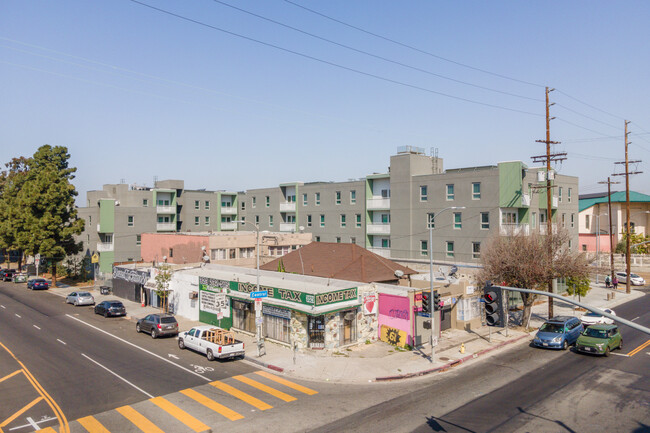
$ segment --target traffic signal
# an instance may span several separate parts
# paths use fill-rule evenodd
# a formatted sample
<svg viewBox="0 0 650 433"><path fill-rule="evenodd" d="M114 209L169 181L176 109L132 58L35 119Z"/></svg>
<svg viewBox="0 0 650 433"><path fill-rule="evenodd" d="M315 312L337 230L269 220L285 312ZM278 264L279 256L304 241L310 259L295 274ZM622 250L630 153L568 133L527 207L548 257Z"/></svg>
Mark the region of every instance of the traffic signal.
<svg viewBox="0 0 650 433"><path fill-rule="evenodd" d="M437 290L433 292L433 307L434 311L438 311L440 308L440 303L441 301L439 292Z"/></svg>
<svg viewBox="0 0 650 433"><path fill-rule="evenodd" d="M422 295L422 312L425 313L430 313L431 311L430 293L423 290Z"/></svg>
<svg viewBox="0 0 650 433"><path fill-rule="evenodd" d="M490 282L486 282L484 289L484 294L486 318L486 322L488 326L504 327L503 312L503 308L502 289L499 287L494 287Z"/></svg>

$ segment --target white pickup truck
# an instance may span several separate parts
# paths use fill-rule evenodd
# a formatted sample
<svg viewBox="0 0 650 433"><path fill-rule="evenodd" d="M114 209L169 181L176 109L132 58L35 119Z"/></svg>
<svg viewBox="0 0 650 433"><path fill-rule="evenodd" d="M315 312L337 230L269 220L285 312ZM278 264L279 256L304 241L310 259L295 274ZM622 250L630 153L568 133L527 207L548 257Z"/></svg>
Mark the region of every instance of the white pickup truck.
<svg viewBox="0 0 650 433"><path fill-rule="evenodd" d="M178 344L180 349L189 348L204 354L210 362L216 358L232 358L245 355L244 343L235 339L233 333L220 328L208 325L194 327L188 331L180 333L178 337Z"/></svg>

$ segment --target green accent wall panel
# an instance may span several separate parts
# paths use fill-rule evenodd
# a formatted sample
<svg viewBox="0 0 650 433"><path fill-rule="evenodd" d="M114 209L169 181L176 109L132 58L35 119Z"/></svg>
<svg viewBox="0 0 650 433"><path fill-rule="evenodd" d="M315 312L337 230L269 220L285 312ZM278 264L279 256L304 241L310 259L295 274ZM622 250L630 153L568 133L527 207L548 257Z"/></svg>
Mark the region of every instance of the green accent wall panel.
<svg viewBox="0 0 650 433"><path fill-rule="evenodd" d="M98 232L103 233L114 233L115 206L115 200L111 199L100 199L99 203L100 207L100 215L99 228Z"/></svg>
<svg viewBox="0 0 650 433"><path fill-rule="evenodd" d="M107 273L112 273L112 269L114 262L114 252L110 251L111 252L101 252L99 259L99 266L100 272Z"/></svg>
<svg viewBox="0 0 650 433"><path fill-rule="evenodd" d="M524 169L524 165L519 161L514 161L512 162L503 162L498 164L499 174L499 207L522 207L522 170Z"/></svg>

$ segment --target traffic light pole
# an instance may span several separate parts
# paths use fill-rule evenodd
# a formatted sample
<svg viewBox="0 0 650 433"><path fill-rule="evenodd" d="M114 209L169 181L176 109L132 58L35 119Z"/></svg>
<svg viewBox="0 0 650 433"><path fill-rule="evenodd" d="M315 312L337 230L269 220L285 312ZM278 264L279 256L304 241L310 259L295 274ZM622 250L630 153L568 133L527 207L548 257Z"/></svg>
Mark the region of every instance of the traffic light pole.
<svg viewBox="0 0 650 433"><path fill-rule="evenodd" d="M434 291L433 286L433 270L432 247L433 243L432 241L433 237L432 236L433 229L430 225L429 230L429 250L430 284L429 303L430 307L431 329L431 338L430 336L431 351L430 362L433 363L435 353L434 338L435 331L436 327L435 312L435 307L433 304L434 301L433 296Z"/></svg>

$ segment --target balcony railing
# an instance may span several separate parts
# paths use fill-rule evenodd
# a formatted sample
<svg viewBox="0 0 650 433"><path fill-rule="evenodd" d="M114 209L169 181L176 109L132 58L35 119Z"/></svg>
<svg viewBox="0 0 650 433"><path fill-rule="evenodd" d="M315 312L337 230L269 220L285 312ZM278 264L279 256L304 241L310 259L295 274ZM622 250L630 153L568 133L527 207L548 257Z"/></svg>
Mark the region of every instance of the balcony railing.
<svg viewBox="0 0 650 433"><path fill-rule="evenodd" d="M379 210L390 209L390 199L388 198L372 198L367 200L366 205L368 210Z"/></svg>
<svg viewBox="0 0 650 433"><path fill-rule="evenodd" d="M100 252L110 252L114 251L114 244L112 243L104 243L98 242L97 245L97 251Z"/></svg>
<svg viewBox="0 0 650 433"><path fill-rule="evenodd" d="M237 208L235 207L221 207L221 214L224 215L236 215L237 213Z"/></svg>
<svg viewBox="0 0 650 433"><path fill-rule="evenodd" d="M387 224L377 223L375 224L367 224L367 233L370 234L376 235L377 234L390 234L390 224Z"/></svg>
<svg viewBox="0 0 650 433"><path fill-rule="evenodd" d="M163 206L157 205L156 208L156 212L159 214L175 214L176 212L176 207L174 206Z"/></svg>
<svg viewBox="0 0 650 433"><path fill-rule="evenodd" d="M236 229L237 223L235 222L221 222L221 230L224 231L231 231Z"/></svg>
<svg viewBox="0 0 650 433"><path fill-rule="evenodd" d="M502 223L500 227L500 235L515 235L520 234L529 235L530 233L529 225L527 224L503 223Z"/></svg>
<svg viewBox="0 0 650 433"><path fill-rule="evenodd" d="M165 222L163 223L157 223L156 227L158 232L159 231L176 231L176 223L174 222Z"/></svg>
<svg viewBox="0 0 650 433"><path fill-rule="evenodd" d="M296 210L296 203L294 202L286 202L284 203L280 203L280 212L295 212Z"/></svg>
<svg viewBox="0 0 650 433"><path fill-rule="evenodd" d="M370 252L374 253L382 257L389 258L390 258L390 248L367 248Z"/></svg>
<svg viewBox="0 0 650 433"><path fill-rule="evenodd" d="M539 229L540 234L544 235L548 233L547 227L547 223L545 222L541 223L540 222ZM558 230L557 224L552 224L552 228L553 234L557 234L557 228Z"/></svg>
<svg viewBox="0 0 650 433"><path fill-rule="evenodd" d="M280 223L280 231L283 232L295 232L296 228L296 224L294 223Z"/></svg>

